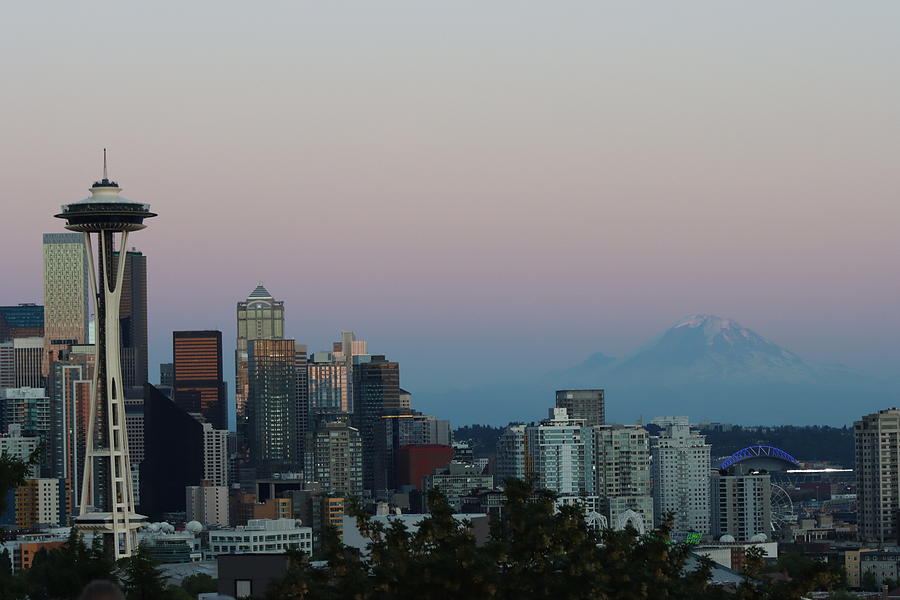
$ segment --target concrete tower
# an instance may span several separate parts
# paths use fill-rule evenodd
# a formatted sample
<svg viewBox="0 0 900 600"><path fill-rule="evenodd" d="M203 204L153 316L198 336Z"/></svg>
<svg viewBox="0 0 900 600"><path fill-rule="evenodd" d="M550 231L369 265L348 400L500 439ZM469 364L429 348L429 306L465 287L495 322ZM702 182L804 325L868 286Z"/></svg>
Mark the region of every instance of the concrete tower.
<svg viewBox="0 0 900 600"><path fill-rule="evenodd" d="M126 429L124 383L120 355L120 305L126 261L116 259L116 251L126 249L129 232L144 229L143 219L156 216L147 205L131 201L119 196L121 188L107 177L105 150L103 179L93 184L90 197L62 207L62 212L54 216L66 220L66 229L83 234L90 262L90 284L95 303L96 330L94 379L88 424L87 444L79 516L74 520L77 528L103 536L106 552L115 559L130 556L136 546L136 531L146 519L136 513ZM96 258L93 254L92 234L96 234Z"/></svg>

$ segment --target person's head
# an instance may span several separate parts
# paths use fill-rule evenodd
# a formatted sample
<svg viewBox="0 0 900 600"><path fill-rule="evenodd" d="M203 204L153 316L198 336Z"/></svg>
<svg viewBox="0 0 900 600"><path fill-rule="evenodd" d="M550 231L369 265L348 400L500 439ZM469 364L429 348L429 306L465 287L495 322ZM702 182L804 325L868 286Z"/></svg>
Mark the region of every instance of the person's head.
<svg viewBox="0 0 900 600"><path fill-rule="evenodd" d="M124 596L119 587L113 583L107 580L94 580L89 583L80 594L79 600L124 600Z"/></svg>

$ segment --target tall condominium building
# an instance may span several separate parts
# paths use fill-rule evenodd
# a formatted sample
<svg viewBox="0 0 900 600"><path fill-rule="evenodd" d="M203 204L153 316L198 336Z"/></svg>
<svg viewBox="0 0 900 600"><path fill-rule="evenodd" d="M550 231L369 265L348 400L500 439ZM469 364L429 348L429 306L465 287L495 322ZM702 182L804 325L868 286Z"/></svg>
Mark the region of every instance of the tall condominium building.
<svg viewBox="0 0 900 600"><path fill-rule="evenodd" d="M300 448L299 461L303 462L303 454L305 446L305 437L308 431L313 430L318 424L317 420L311 418L310 410L308 376L308 350L306 344L295 344L294 362L295 372L295 382L297 409L297 415L296 424L298 444Z"/></svg>
<svg viewBox="0 0 900 600"><path fill-rule="evenodd" d="M284 339L284 302L275 300L261 281L244 302L237 302L237 335L235 356L236 398L237 415L241 419L245 414L245 404L249 396L248 341L258 339Z"/></svg>
<svg viewBox="0 0 900 600"><path fill-rule="evenodd" d="M173 333L174 385L174 399L177 405L187 412L201 415L205 421L210 423L217 429L228 429L226 384L223 379L222 336L221 331L207 330L205 331L177 331Z"/></svg>
<svg viewBox="0 0 900 600"><path fill-rule="evenodd" d="M0 390L7 388L16 387L15 348L12 340L0 342Z"/></svg>
<svg viewBox="0 0 900 600"><path fill-rule="evenodd" d="M900 510L900 410L893 408L864 416L854 424L854 428L858 505L858 526L860 539L875 542L897 542L900 532L898 517Z"/></svg>
<svg viewBox="0 0 900 600"><path fill-rule="evenodd" d="M44 476L63 478L67 482L74 506L80 506L82 481L87 447L87 436L95 359L93 346L80 345L61 350L56 360L51 363L51 371L47 381L46 393L49 398L50 434L44 454L51 468Z"/></svg>
<svg viewBox="0 0 900 600"><path fill-rule="evenodd" d="M506 479L519 479L524 480L531 470L525 466L529 464L526 448L526 424L509 425L499 436L496 447L496 472L498 485L502 485Z"/></svg>
<svg viewBox="0 0 900 600"><path fill-rule="evenodd" d="M22 431L26 436L39 436L44 444L49 443L49 438L51 425L50 412L50 402L44 388L21 387L23 388L8 388L4 390L5 394L3 405L3 427L7 428L13 424L21 426Z"/></svg>
<svg viewBox="0 0 900 600"><path fill-rule="evenodd" d="M51 365L51 370L46 389L49 400L51 435L46 452L53 469L47 476L59 477L68 480L73 494L73 502L79 503L86 452L87 436L95 359L93 346L78 345L61 352Z"/></svg>
<svg viewBox="0 0 900 600"><path fill-rule="evenodd" d="M769 474L756 472L748 474L734 474L714 473L710 478L711 532L717 538L726 535L732 536L737 542L748 542L759 534L771 535L772 516L771 511L771 480Z"/></svg>
<svg viewBox="0 0 900 600"><path fill-rule="evenodd" d="M408 411L400 410L400 383L399 364L388 360L382 355L360 356L353 369L353 411L354 425L359 429L364 450L363 465L364 490L387 489L376 486L387 486L393 470L391 463L394 451L404 444L394 441L396 437L393 432L398 428L392 426L384 428L376 437L376 426L385 420L382 416L402 414L411 417ZM376 483L376 468L380 474Z"/></svg>
<svg viewBox="0 0 900 600"><path fill-rule="evenodd" d="M353 497L362 496L362 448L359 431L345 423L330 422L324 424L315 431L307 434L307 448L305 454L306 467L305 472L307 481L318 483L327 494Z"/></svg>
<svg viewBox="0 0 900 600"><path fill-rule="evenodd" d="M31 303L24 303L14 306L0 306L0 342L22 337L44 337L44 307Z"/></svg>
<svg viewBox="0 0 900 600"><path fill-rule="evenodd" d="M570 418L583 420L586 426L597 426L605 424L605 402L603 389L583 389L579 390L556 390L556 407L566 409Z"/></svg>
<svg viewBox="0 0 900 600"><path fill-rule="evenodd" d="M412 430L413 415L406 411L397 409L387 411L378 418L373 427L373 441L371 446L366 446L364 441L363 468L364 488L372 491L375 496L380 499L385 499L389 497L391 492L400 488L399 480L398 459L401 448L409 444ZM370 477L371 484L366 483L366 476Z"/></svg>
<svg viewBox="0 0 900 600"><path fill-rule="evenodd" d="M43 235L44 287L44 351L42 373L46 377L49 373L51 360L55 358L60 350L65 350L69 345L86 343L90 313L88 300L89 296L88 269L90 263L87 254L84 235L80 233L52 233Z"/></svg>
<svg viewBox="0 0 900 600"><path fill-rule="evenodd" d="M612 527L620 528L631 511L640 516L643 525L648 528L653 525L653 504L650 485L650 469L649 436L646 430L638 425L604 425L593 428L594 436L594 454L596 495L600 497L601 505ZM637 523L631 522L638 530Z"/></svg>
<svg viewBox="0 0 900 600"><path fill-rule="evenodd" d="M203 480L214 486L228 486L229 480L229 471L228 430L215 429L210 423L203 423Z"/></svg>
<svg viewBox="0 0 900 600"><path fill-rule="evenodd" d="M226 527L230 525L229 518L229 504L228 487L212 484L205 480L201 486L189 486L185 487L186 521L197 521L205 525L211 525L221 527Z"/></svg>
<svg viewBox="0 0 900 600"><path fill-rule="evenodd" d="M351 413L353 410L353 404L354 397L352 389L354 380L353 375L354 365L361 361L365 362L369 360L367 342L363 340L358 340L355 333L351 331L341 331L341 341L333 343L333 351L335 359L339 361L342 360L346 366L347 380L349 387L347 398L349 404L344 410Z"/></svg>
<svg viewBox="0 0 900 600"><path fill-rule="evenodd" d="M40 337L20 337L0 342L0 388L7 387L44 387L43 363L44 339Z"/></svg>
<svg viewBox="0 0 900 600"><path fill-rule="evenodd" d="M401 411L409 412L413 415L411 424L410 439L407 443L414 444L435 444L449 446L452 444L452 437L450 421L436 418L434 415L426 415L410 409L401 403Z"/></svg>
<svg viewBox="0 0 900 600"><path fill-rule="evenodd" d="M538 424L529 425L525 430L527 452L532 465L536 487L551 490L562 496L584 496L591 495L594 487L592 430L586 427L583 420L569 418L566 408L552 408L549 417Z"/></svg>
<svg viewBox="0 0 900 600"><path fill-rule="evenodd" d="M143 385L149 381L148 365L147 284L147 260L145 254L133 249L125 253L126 258L120 308L121 354L123 383L129 396L136 398L143 398ZM117 261L120 252L115 252L114 256Z"/></svg>
<svg viewBox="0 0 900 600"><path fill-rule="evenodd" d="M705 443L705 437L692 430L689 425L674 424L668 426L661 436L651 438L652 472L654 511L658 525L670 512L674 517L673 534L678 535L694 532L705 534L709 532L710 507L709 492L710 462L710 445Z"/></svg>
<svg viewBox="0 0 900 600"><path fill-rule="evenodd" d="M294 472L302 470L299 424L300 420L296 381L296 342L292 339L254 339L248 341L247 349L248 359L249 392L245 411L247 423L246 431L251 461L264 470Z"/></svg>

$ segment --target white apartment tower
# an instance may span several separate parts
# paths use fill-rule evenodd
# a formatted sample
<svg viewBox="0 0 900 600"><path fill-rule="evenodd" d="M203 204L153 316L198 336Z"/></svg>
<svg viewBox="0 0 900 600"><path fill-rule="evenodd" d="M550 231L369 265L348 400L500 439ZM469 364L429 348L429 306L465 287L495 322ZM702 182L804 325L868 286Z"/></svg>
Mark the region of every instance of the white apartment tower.
<svg viewBox="0 0 900 600"><path fill-rule="evenodd" d="M771 501L771 476L767 473L754 473L747 474L727 474L715 473L710 477L711 509L711 532L713 536L719 538L726 535L733 537L737 542L748 542L760 534L768 536L772 534Z"/></svg>
<svg viewBox="0 0 900 600"><path fill-rule="evenodd" d="M654 511L657 526L670 512L673 517L673 536L679 536L693 532L704 534L709 533L710 521L710 445L705 443L705 437L692 430L689 425L677 423L669 425L661 436L651 438L651 470Z"/></svg>
<svg viewBox="0 0 900 600"><path fill-rule="evenodd" d="M858 487L858 532L861 540L876 542L896 542L900 533L898 525L898 510L900 506L900 410L892 408L864 416L854 424L856 471Z"/></svg>
<svg viewBox="0 0 900 600"><path fill-rule="evenodd" d="M529 425L526 429L527 460L531 463L535 480L535 486L553 491L562 496L591 496L594 485L592 465L593 459L592 428L585 426L583 420L569 418L566 408L551 408L550 417L539 424Z"/></svg>
<svg viewBox="0 0 900 600"><path fill-rule="evenodd" d="M498 439L496 449L497 468L496 479L498 485L502 485L505 480L512 478L525 480L527 474L526 461L526 445L525 441L526 425L510 425L503 431Z"/></svg>
<svg viewBox="0 0 900 600"><path fill-rule="evenodd" d="M649 435L641 425L605 425L593 428L594 445L595 495L600 497L601 506L612 527L620 529L628 522L639 531L650 528L653 522L653 505L650 487Z"/></svg>

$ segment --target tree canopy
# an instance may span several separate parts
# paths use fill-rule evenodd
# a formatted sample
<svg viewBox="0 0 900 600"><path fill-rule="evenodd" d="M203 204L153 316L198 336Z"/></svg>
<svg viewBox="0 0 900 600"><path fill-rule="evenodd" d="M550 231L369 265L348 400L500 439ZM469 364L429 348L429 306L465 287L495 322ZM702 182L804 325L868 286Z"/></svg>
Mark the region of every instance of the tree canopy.
<svg viewBox="0 0 900 600"><path fill-rule="evenodd" d="M830 588L838 581L805 563L789 582L767 583L764 578L748 578L744 583L726 588L709 584L713 563L704 557L692 556L688 545L670 543L668 524L643 537L632 529L596 531L587 526L582 509L576 506L556 506L552 492L534 490L528 482L512 480L507 483L502 517L493 523L489 541L479 546L468 524L457 521L445 499L437 490L429 492L430 515L425 516L413 531L398 520L380 521L356 512L360 532L370 540L364 553L345 547L332 536L323 555L328 566L314 566L303 553L291 553L286 575L270 587L268 600L390 600L479 598L505 600L555 599L560 600L721 600L793 600L814 587ZM751 552L746 563L760 576L765 563L758 553Z"/></svg>

